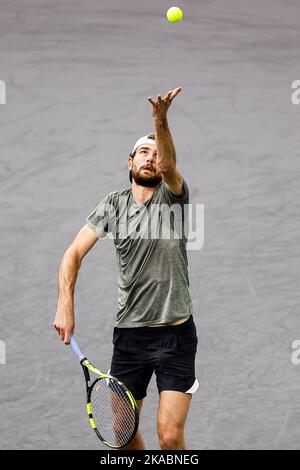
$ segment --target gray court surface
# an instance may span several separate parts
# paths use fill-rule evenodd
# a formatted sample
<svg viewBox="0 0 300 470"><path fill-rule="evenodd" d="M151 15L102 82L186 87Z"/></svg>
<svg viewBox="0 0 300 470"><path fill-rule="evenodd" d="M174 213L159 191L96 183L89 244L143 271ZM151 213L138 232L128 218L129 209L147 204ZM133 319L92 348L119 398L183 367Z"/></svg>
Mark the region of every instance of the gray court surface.
<svg viewBox="0 0 300 470"><path fill-rule="evenodd" d="M204 0L180 1L186 18L179 24L169 24L163 15L172 2L157 0L58 0L0 0L0 78L7 86L7 105L0 105L1 303L0 339L6 343L6 364L0 364L0 448L5 449L104 449L90 430L84 406L84 384L81 370L70 349L59 341L52 326L57 304L57 275L61 258L89 214L108 192L128 187L127 156L137 138L153 130L150 104L147 99L181 85L183 89L169 110L169 122L177 151L178 167L188 183L192 204L205 204L205 242L202 250L189 251L190 282L198 336L197 374L200 386L194 397L186 429L188 449L295 449L300 446L300 366L292 364L292 342L300 338L299 304L300 260L300 107L291 103L292 81L299 79L300 5L297 0ZM84 260L78 277L76 293L77 337L88 357L105 371L109 366L112 349L112 321L117 305L117 275L113 240L99 240ZM156 431L157 390L153 379L144 404L141 427L148 449L159 449Z"/></svg>

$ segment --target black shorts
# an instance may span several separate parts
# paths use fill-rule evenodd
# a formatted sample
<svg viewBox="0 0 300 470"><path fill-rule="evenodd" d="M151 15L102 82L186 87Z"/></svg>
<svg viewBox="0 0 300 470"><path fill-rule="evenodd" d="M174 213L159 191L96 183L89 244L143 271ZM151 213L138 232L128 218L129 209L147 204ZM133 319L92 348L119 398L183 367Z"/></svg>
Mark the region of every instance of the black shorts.
<svg viewBox="0 0 300 470"><path fill-rule="evenodd" d="M198 387L198 382L195 376L195 358L198 341L195 324L192 315L183 323L175 325L156 327L114 328L113 339L114 346L110 374L124 383L138 401L147 395L147 388L154 371L159 392L167 390L193 393Z"/></svg>

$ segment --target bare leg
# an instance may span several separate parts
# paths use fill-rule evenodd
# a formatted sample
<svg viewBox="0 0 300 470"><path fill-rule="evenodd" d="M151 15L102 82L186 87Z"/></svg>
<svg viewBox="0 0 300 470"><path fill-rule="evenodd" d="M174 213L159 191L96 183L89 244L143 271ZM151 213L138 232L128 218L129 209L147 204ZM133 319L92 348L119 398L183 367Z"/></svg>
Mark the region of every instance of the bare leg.
<svg viewBox="0 0 300 470"><path fill-rule="evenodd" d="M141 434L139 430L136 434L135 438L125 447L119 450L143 450L145 449L145 445ZM137 400L138 408L139 412L139 416L140 416L143 400Z"/></svg>
<svg viewBox="0 0 300 470"><path fill-rule="evenodd" d="M186 448L184 440L184 427L190 404L192 395L180 392L172 391L164 391L160 393L160 400L157 421L157 428L160 445L162 450L185 450Z"/></svg>

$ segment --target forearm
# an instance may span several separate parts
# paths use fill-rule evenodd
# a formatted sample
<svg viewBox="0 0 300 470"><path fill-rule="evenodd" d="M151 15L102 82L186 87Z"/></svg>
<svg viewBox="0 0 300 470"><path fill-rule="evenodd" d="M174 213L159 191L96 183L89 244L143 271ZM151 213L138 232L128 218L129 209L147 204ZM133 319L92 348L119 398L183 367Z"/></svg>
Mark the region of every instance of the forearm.
<svg viewBox="0 0 300 470"><path fill-rule="evenodd" d="M176 153L175 148L170 130L168 124L167 117L160 119L154 119L155 134L156 138L157 154L157 165L158 169L162 172L167 171L170 167L174 167L176 164Z"/></svg>
<svg viewBox="0 0 300 470"><path fill-rule="evenodd" d="M75 286L77 278L81 263L77 257L66 252L62 260L59 271L58 278L58 303L59 307L66 307L73 311L74 307L74 296Z"/></svg>

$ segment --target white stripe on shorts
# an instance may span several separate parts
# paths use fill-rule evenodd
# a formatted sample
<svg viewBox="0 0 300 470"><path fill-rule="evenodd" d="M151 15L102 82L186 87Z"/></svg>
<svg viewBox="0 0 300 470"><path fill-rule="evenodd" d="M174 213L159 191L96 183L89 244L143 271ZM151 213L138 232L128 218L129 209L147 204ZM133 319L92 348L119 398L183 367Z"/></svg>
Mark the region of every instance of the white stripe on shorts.
<svg viewBox="0 0 300 470"><path fill-rule="evenodd" d="M199 387L199 383L197 379L195 379L195 381L191 388L184 393L190 393L192 394L196 392Z"/></svg>

